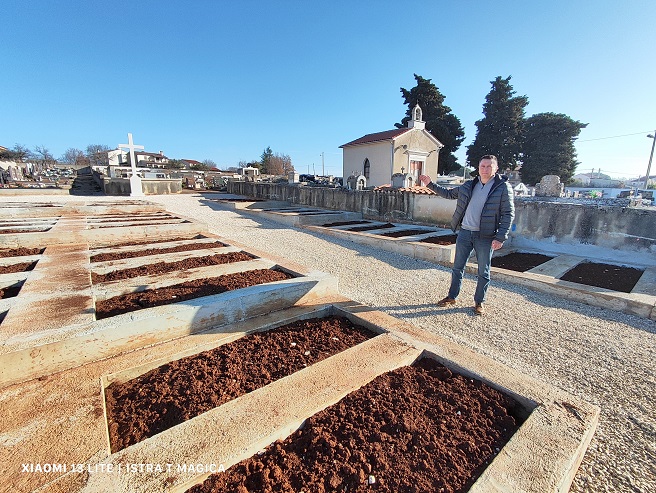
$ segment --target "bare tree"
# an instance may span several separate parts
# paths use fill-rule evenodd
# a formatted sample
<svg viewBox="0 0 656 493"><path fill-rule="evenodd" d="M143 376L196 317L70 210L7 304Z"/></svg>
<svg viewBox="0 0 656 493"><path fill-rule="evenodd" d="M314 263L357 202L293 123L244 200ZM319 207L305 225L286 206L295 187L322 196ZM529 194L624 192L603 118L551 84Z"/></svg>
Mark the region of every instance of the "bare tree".
<svg viewBox="0 0 656 493"><path fill-rule="evenodd" d="M202 161L203 166L204 165L207 166L207 169L216 168L217 168L217 164L212 160L210 159L206 159Z"/></svg>
<svg viewBox="0 0 656 493"><path fill-rule="evenodd" d="M14 159L18 162L23 162L31 157L31 152L28 147L16 143L12 150L13 156L14 154Z"/></svg>
<svg viewBox="0 0 656 493"><path fill-rule="evenodd" d="M78 149L74 148L68 148L61 157L60 160L65 163L69 165L82 165L86 163L87 159L84 152Z"/></svg>
<svg viewBox="0 0 656 493"><path fill-rule="evenodd" d="M50 152L49 149L42 145L43 146L36 146L34 150L34 156L38 164L42 165L43 167L47 167L53 165L56 161L53 156Z"/></svg>
<svg viewBox="0 0 656 493"><path fill-rule="evenodd" d="M111 150L109 146L100 144L92 144L87 146L86 151L86 156L92 166L109 166L109 161L108 152Z"/></svg>
<svg viewBox="0 0 656 493"><path fill-rule="evenodd" d="M294 171L290 156L276 153L269 158L268 169L268 174L277 175L287 175L289 172Z"/></svg>

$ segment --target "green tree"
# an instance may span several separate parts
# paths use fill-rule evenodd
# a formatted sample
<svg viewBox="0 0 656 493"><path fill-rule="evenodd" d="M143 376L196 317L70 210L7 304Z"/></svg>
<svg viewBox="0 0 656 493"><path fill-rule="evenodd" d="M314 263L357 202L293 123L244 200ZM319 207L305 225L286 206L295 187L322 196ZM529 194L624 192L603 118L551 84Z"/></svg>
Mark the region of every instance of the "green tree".
<svg viewBox="0 0 656 493"><path fill-rule="evenodd" d="M587 124L576 121L564 114L546 113L538 113L525 120L525 138L523 146L522 166L520 171L523 182L529 185L536 185L544 175L558 175L563 183L568 183L574 174L577 164L574 143L580 132Z"/></svg>
<svg viewBox="0 0 656 493"><path fill-rule="evenodd" d="M421 107L427 130L444 145L439 154L438 169L438 174L447 174L452 171L456 170L460 167L454 154L462 143L465 137L464 130L459 119L451 113L451 108L444 104L445 97L431 81L414 73L417 85L410 90L400 88L405 103L408 107L405 117L400 124L394 124L398 128L406 127L411 117L412 110L417 104Z"/></svg>
<svg viewBox="0 0 656 493"><path fill-rule="evenodd" d="M181 169L185 168L185 164L182 160L178 159L170 159L168 163L167 162L167 167L171 169Z"/></svg>
<svg viewBox="0 0 656 493"><path fill-rule="evenodd" d="M525 115L524 110L529 101L527 96L514 96L515 92L510 82L511 76L504 78L497 76L495 80L490 82L492 87L486 98L483 108L484 117L476 122L477 132L475 139L467 148L467 163L471 166L476 168L482 156L488 154L496 155L501 169L509 168L515 170L522 149L523 133L523 127Z"/></svg>
<svg viewBox="0 0 656 493"><path fill-rule="evenodd" d="M273 152L269 146L263 152L261 156L261 164L260 169L261 173L265 174L269 174L269 168L271 164L271 161L274 156Z"/></svg>

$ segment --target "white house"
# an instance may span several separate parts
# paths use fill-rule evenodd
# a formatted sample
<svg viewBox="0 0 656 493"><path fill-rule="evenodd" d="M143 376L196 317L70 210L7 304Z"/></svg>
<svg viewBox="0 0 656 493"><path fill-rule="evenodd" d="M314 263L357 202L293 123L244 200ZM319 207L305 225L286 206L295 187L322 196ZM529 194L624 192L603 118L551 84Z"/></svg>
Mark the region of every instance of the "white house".
<svg viewBox="0 0 656 493"><path fill-rule="evenodd" d="M343 150L343 176L345 181L349 175L364 175L367 180L366 187L375 187L392 183L392 175L399 173L409 173L413 175L417 185L419 175L426 174L433 177L437 177L439 151L444 145L425 129L421 108L417 105L413 110L412 115L407 128L402 128L369 134L340 146Z"/></svg>

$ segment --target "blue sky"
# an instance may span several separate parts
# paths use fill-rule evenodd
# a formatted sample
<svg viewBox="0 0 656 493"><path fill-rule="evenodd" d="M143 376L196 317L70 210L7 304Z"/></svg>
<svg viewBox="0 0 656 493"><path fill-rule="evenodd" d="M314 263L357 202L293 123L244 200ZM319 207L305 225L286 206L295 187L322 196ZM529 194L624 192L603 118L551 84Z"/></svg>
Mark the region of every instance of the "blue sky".
<svg viewBox="0 0 656 493"><path fill-rule="evenodd" d="M132 132L136 143L155 153L161 149L169 158L212 159L223 169L259 157L268 145L276 153L289 154L298 172L321 172L323 151L326 174L341 175L341 145L368 133L391 129L406 115L399 87L410 89L415 85L414 72L433 81L465 128L466 140L457 153L461 165L465 162L466 145L472 142L490 84L496 76L511 77L516 94L528 96L527 116L541 112L563 113L588 125L576 143L581 172L600 169L613 177L636 177L646 172L652 141L645 136L656 129L656 69L655 44L656 2L635 0L616 2L607 0L497 1L292 1L73 1L5 0L2 7L0 95L0 145L46 146L58 158L70 147L84 149L90 144L118 145Z"/></svg>

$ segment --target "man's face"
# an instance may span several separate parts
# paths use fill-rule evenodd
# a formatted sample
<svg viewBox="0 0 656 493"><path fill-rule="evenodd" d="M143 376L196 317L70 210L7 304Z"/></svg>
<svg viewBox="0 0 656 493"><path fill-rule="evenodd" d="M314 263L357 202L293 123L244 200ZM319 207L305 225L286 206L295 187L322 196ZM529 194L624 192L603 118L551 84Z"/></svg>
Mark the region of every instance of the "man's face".
<svg viewBox="0 0 656 493"><path fill-rule="evenodd" d="M479 174L482 179L486 181L490 178L497 172L498 168L498 164L494 161L490 159L482 159L479 164Z"/></svg>

